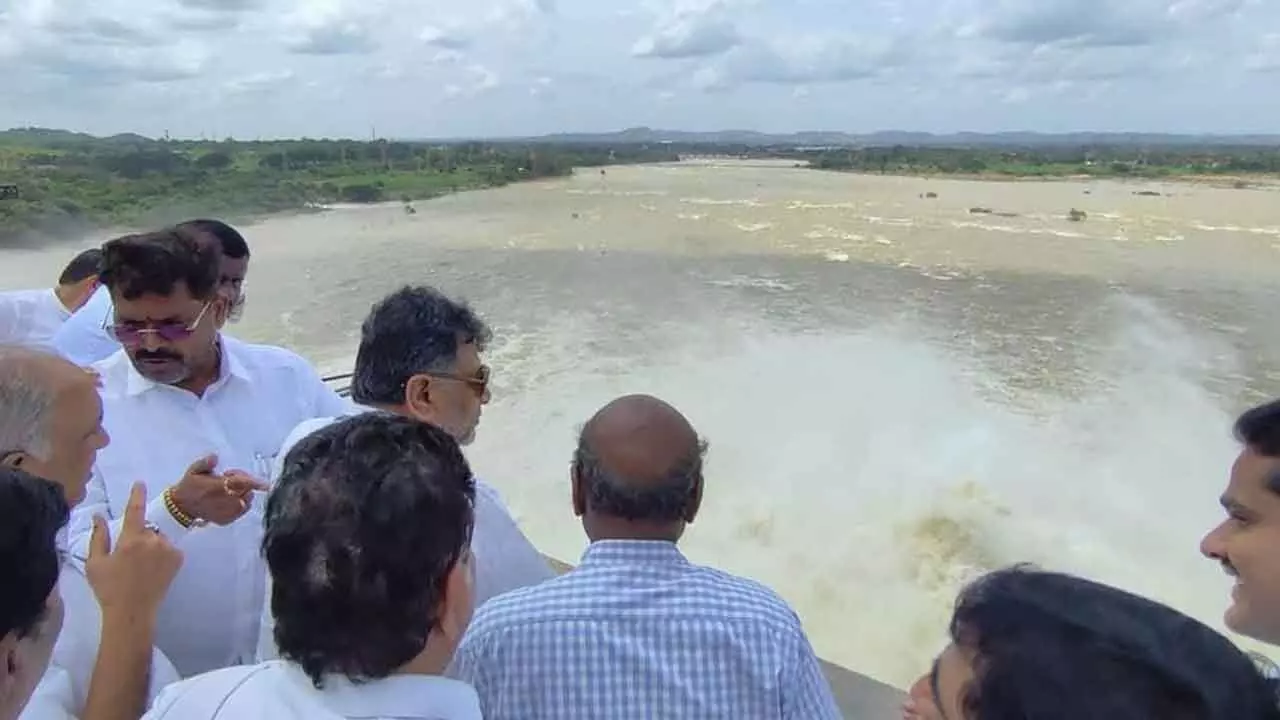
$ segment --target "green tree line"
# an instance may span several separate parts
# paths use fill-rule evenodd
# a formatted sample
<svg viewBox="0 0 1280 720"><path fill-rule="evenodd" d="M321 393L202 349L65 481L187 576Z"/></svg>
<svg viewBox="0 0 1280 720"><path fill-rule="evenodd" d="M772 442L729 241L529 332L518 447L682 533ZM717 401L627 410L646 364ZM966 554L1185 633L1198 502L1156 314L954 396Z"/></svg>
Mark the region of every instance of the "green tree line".
<svg viewBox="0 0 1280 720"><path fill-rule="evenodd" d="M1100 177L1164 178L1182 176L1228 176L1280 174L1280 147L1070 147L1044 147L1026 148L1004 147L963 148L893 146L860 148L813 150L791 154L795 159L807 161L817 169L879 173L987 175L1021 177L1051 177L1077 175Z"/></svg>
<svg viewBox="0 0 1280 720"><path fill-rule="evenodd" d="M365 203L418 200L464 190L499 186L520 181L568 175L577 167L676 160L677 156L667 148L562 146L534 143L473 143L439 144L393 141L316 140L258 141L167 141L126 134L104 138L55 130L27 129L0 132L0 245L12 245L54 236L67 236L104 226L161 223L204 214L236 219L336 202Z"/></svg>

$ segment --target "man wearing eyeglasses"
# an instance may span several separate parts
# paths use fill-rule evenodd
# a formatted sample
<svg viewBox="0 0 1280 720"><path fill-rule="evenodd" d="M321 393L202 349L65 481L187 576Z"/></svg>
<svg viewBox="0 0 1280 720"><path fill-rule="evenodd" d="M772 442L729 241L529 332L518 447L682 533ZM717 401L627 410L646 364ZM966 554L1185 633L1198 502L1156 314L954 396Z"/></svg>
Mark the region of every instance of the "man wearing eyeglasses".
<svg viewBox="0 0 1280 720"><path fill-rule="evenodd" d="M104 286L99 288L53 334L51 344L64 357L79 365L89 366L110 356L120 349L120 343L107 330L114 313L110 291ZM244 285L249 266L250 252L244 237L231 226L218 220L198 219L179 223L178 229L196 233L202 241L216 243L221 251L219 275L219 291L226 297L230 307L227 320L234 323L242 315L245 302ZM100 250L94 250L100 257ZM97 270L95 258L95 278Z"/></svg>
<svg viewBox="0 0 1280 720"><path fill-rule="evenodd" d="M484 405L489 401L490 370L480 359L491 334L485 323L468 307L427 286L405 286L376 304L364 322L352 380L352 398L367 411L389 412L442 428L464 446L473 441ZM477 479L476 485L474 534L471 547L475 557L475 601L477 606L494 596L552 578L555 573L523 533L493 486ZM324 418L302 422L284 442L273 469L273 478L280 475L282 462L295 443L338 418ZM258 661L265 661L276 657L268 586L258 645Z"/></svg>
<svg viewBox="0 0 1280 720"><path fill-rule="evenodd" d="M102 282L109 290L114 309L107 330L123 349L93 366L102 378L103 426L114 441L99 453L85 500L72 515L71 530L72 550L86 550L95 513L112 518L112 534L118 533L132 483L142 481L147 491L146 519L183 551L186 560L160 608L156 626L156 644L185 676L251 660L256 642L266 572L259 553L262 527L260 503L254 503L254 491L264 491L273 456L290 430L304 419L345 412L351 405L326 387L312 366L296 354L277 347L250 344L219 334L232 302L219 290L221 258L218 245L188 228L172 229L114 239L103 246Z"/></svg>

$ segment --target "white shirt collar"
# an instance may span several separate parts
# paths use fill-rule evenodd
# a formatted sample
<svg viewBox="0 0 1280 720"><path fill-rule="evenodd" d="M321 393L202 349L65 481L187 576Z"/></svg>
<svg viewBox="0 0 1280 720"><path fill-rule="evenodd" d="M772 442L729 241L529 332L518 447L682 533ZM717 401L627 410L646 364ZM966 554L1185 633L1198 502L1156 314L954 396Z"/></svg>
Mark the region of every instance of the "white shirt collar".
<svg viewBox="0 0 1280 720"><path fill-rule="evenodd" d="M313 693L318 693L322 703L329 709L344 717L380 717L422 720L482 720L479 698L475 690L467 683L440 676L414 675L397 675L362 683L354 683L342 676L327 676L322 689L316 690L310 679L297 665L284 661L275 661L282 664L293 682L305 685Z"/></svg>
<svg viewBox="0 0 1280 720"><path fill-rule="evenodd" d="M49 293L52 298L52 303L60 312L61 317L64 319L70 318L74 312L65 305L60 297L58 296L56 287L49 289Z"/></svg>
<svg viewBox="0 0 1280 720"><path fill-rule="evenodd" d="M209 388L207 392L215 391L233 377L248 382L252 381L251 376L238 354L236 343L231 339L219 334L218 341L221 347L222 360L220 364L219 377ZM127 356L123 358L126 368L126 395L132 397L143 394L151 390L167 386L153 381L142 376L133 365L132 361ZM126 353L122 348L121 353Z"/></svg>

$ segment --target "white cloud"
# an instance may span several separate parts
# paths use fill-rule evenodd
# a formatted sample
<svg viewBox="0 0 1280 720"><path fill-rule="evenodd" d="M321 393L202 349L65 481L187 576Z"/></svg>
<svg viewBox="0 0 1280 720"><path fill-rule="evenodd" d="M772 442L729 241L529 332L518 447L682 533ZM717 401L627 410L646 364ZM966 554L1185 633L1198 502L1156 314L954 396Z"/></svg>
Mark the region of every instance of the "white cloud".
<svg viewBox="0 0 1280 720"><path fill-rule="evenodd" d="M720 1L699 6L677 6L671 9L650 32L637 40L632 46L632 54L637 57L672 59L703 57L720 54L738 45L741 38L726 5Z"/></svg>
<svg viewBox="0 0 1280 720"><path fill-rule="evenodd" d="M419 39L426 45L447 50L458 52L465 50L471 45L471 39L459 28L444 29L433 25L427 25L419 32Z"/></svg>
<svg viewBox="0 0 1280 720"><path fill-rule="evenodd" d="M452 98L469 98L491 90L499 86L500 80L496 72L482 65L472 64L465 68L462 80L458 83L452 83L446 86L446 96Z"/></svg>
<svg viewBox="0 0 1280 720"><path fill-rule="evenodd" d="M1256 48L1250 55L1246 63L1247 68L1254 71L1271 72L1280 71L1280 33L1270 33L1259 39Z"/></svg>
<svg viewBox="0 0 1280 720"><path fill-rule="evenodd" d="M268 0L178 0L178 4L187 8L220 12L234 12L261 9L266 6Z"/></svg>
<svg viewBox="0 0 1280 720"><path fill-rule="evenodd" d="M1280 3L1270 0L613 0L86 0L0 0L0 125L45 124L109 133L129 130L180 135L368 135L370 126L387 135L416 136L519 134L633 126L876 129L1117 129L1195 131L1265 131L1280 112L1280 96L1273 89L1280 67Z"/></svg>

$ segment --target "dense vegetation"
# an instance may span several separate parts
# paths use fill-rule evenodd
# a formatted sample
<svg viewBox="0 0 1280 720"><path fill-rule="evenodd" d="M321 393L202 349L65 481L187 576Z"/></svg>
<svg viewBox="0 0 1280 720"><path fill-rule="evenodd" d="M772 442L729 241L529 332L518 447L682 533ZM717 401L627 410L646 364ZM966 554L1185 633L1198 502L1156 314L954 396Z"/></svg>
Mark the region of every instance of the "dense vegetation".
<svg viewBox="0 0 1280 720"><path fill-rule="evenodd" d="M1188 146L1166 147L1116 146L1082 147L997 147L961 148L896 146L867 148L814 150L795 154L820 169L860 172L921 174L955 174L1014 177L1055 177L1077 175L1116 178L1172 178L1192 176L1242 176L1280 173L1280 147L1204 147Z"/></svg>
<svg viewBox="0 0 1280 720"><path fill-rule="evenodd" d="M440 144L389 141L307 140L248 142L158 141L131 134L102 138L56 130L25 129L0 132L0 244L14 244L46 237L72 234L96 227L168 222L192 216L212 215L234 219L334 202L412 201L468 189L498 186L522 180L568 175L576 167L673 160L677 157L666 148L569 146L482 143Z"/></svg>

